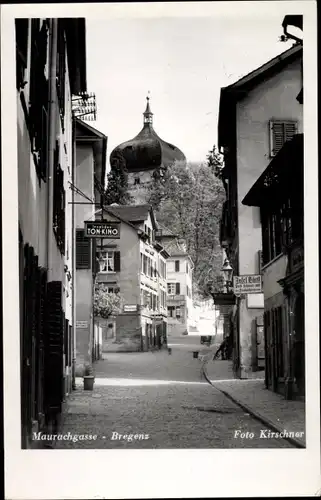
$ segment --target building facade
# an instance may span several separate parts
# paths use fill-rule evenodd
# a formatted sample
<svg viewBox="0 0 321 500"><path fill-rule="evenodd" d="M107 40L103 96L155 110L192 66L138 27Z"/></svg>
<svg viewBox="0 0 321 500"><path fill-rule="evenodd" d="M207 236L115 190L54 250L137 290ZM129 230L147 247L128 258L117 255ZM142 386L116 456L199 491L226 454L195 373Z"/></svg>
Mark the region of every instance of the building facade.
<svg viewBox="0 0 321 500"><path fill-rule="evenodd" d="M303 157L303 134L298 134L285 143L266 169L247 194L242 203L247 205L260 207L262 224L263 256L264 317L266 361L266 386L273 391L283 393L287 399L304 398L305 394L305 341L304 318L304 180Z"/></svg>
<svg viewBox="0 0 321 500"><path fill-rule="evenodd" d="M167 252L155 239L157 225L151 206L147 205L124 206L115 204L103 208L103 219L119 223L120 236L116 239L101 239L97 246L97 256L100 267L97 276L97 282L105 284L112 293L119 293L123 302L121 312L107 320L103 328L103 351L142 351L160 348L166 341L167 329L166 268Z"/></svg>
<svg viewBox="0 0 321 500"><path fill-rule="evenodd" d="M295 100L302 87L302 45L295 45L286 51L230 86L221 90L219 120L219 147L224 153L223 181L226 192L226 200L224 204L221 223L221 244L224 248L236 275L262 274L262 241L260 213L259 208L242 204L243 198L286 141L290 139L297 133L302 132L302 106ZM245 378L258 367L258 339L262 331L264 308L264 293L238 297L232 316L232 329L234 333L234 371L237 376Z"/></svg>
<svg viewBox="0 0 321 500"><path fill-rule="evenodd" d="M193 263L186 250L185 244L183 240L179 240L175 234L161 224L158 224L158 229L156 233L156 238L165 249L168 254L167 265L167 315L168 335L181 334L188 334L192 324L192 313L193 305L192 290L193 268Z"/></svg>
<svg viewBox="0 0 321 500"><path fill-rule="evenodd" d="M75 327L76 339L76 375L81 375L86 364L101 358L102 350L102 334L101 327L94 322L93 303L94 286L97 268L96 261L95 239L85 237L85 221L95 220L96 214L102 202L102 195L105 183L106 163L107 137L80 119L75 119L76 161L73 183L73 203L75 226L75 247L76 251L75 268L76 282L75 293L76 315Z"/></svg>
<svg viewBox="0 0 321 500"><path fill-rule="evenodd" d="M32 447L32 432L51 429L56 426L65 396L70 392L72 385L73 321L73 295L72 290L75 285L73 271L72 197L71 189L73 158L71 96L86 90L85 40L85 19L37 19L16 19L16 57L18 184L19 216L20 323L21 369L22 448Z"/></svg>

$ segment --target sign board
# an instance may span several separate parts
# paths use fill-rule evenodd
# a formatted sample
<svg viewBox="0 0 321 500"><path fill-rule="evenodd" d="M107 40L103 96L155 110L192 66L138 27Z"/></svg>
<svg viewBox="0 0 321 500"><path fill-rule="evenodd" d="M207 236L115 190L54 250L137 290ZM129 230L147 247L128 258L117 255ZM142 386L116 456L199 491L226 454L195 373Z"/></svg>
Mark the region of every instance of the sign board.
<svg viewBox="0 0 321 500"><path fill-rule="evenodd" d="M133 305L124 305L124 312L133 312L137 311L137 305L135 304Z"/></svg>
<svg viewBox="0 0 321 500"><path fill-rule="evenodd" d="M247 297L247 308L253 308L257 309L260 308L264 308L264 294L262 293L256 293L258 294L252 293L254 294L248 294Z"/></svg>
<svg viewBox="0 0 321 500"><path fill-rule="evenodd" d="M120 222L101 220L103 221L85 221L85 236L91 238L120 239Z"/></svg>
<svg viewBox="0 0 321 500"><path fill-rule="evenodd" d="M258 293L262 293L262 275L243 275L241 276L234 276L233 281L233 288L234 294L241 294Z"/></svg>
<svg viewBox="0 0 321 500"><path fill-rule="evenodd" d="M76 328L80 329L84 329L88 328L88 321L76 321Z"/></svg>

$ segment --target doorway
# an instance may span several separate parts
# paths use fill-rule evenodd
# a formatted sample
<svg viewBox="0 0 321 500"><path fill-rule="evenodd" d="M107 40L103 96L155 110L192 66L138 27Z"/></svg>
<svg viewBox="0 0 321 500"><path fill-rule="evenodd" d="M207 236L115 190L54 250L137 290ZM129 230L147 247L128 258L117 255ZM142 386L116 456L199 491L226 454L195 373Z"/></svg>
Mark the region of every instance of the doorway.
<svg viewBox="0 0 321 500"><path fill-rule="evenodd" d="M294 352L294 375L299 396L304 396L305 392L305 341L304 308L304 295L301 291L296 299L294 309L294 342L293 346Z"/></svg>

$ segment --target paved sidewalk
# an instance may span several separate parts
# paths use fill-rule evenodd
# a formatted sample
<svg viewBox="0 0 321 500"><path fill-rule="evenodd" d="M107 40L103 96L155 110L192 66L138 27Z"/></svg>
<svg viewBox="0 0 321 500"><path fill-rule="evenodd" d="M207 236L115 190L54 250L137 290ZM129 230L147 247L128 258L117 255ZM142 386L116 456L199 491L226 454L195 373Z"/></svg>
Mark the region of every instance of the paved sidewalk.
<svg viewBox="0 0 321 500"><path fill-rule="evenodd" d="M243 379L234 379L230 362L218 361L213 362L209 362L204 366L206 375L214 387L222 392L244 408L257 418L277 432L282 432L286 430L289 433L295 433L289 437L298 447L306 447L305 436L305 403L301 401L293 401L285 400L284 397L265 388L264 381L262 372L258 372L260 377L245 380ZM221 377L225 372L226 378Z"/></svg>

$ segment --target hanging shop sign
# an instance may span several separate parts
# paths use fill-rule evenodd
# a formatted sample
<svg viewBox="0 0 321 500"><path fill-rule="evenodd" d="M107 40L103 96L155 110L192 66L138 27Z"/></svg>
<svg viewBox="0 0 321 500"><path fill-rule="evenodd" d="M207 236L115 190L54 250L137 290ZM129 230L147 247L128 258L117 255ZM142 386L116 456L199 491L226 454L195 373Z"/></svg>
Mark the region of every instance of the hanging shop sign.
<svg viewBox="0 0 321 500"><path fill-rule="evenodd" d="M132 304L128 305L124 305L124 312L133 312L137 311L137 305L135 304L131 305Z"/></svg>
<svg viewBox="0 0 321 500"><path fill-rule="evenodd" d="M239 276L233 276L233 288L234 294L241 294L258 293L262 293L262 275L243 275Z"/></svg>
<svg viewBox="0 0 321 500"><path fill-rule="evenodd" d="M88 327L88 321L76 321L76 328L79 329L87 329Z"/></svg>
<svg viewBox="0 0 321 500"><path fill-rule="evenodd" d="M104 221L85 221L85 236L91 238L98 237L96 238L119 239L120 237L120 222L108 221L102 220Z"/></svg>

